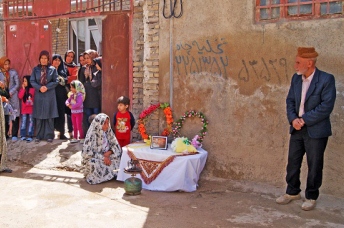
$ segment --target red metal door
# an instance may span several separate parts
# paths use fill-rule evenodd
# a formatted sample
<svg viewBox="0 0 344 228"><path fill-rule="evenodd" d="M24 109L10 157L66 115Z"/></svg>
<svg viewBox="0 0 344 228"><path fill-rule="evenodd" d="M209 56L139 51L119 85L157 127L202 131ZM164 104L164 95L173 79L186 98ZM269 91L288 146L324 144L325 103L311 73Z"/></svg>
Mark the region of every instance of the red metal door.
<svg viewBox="0 0 344 228"><path fill-rule="evenodd" d="M39 53L43 50L48 50L51 54L51 28L50 23L46 20L27 20L29 21L11 22L6 22L6 53L7 57L11 60L11 67L15 69L18 73L20 77L28 74L30 75L33 67L39 63Z"/></svg>
<svg viewBox="0 0 344 228"><path fill-rule="evenodd" d="M103 56L102 61L103 71L102 80L102 112L106 113L112 120L114 112L117 111L117 106L116 102L117 98L123 95L129 97L129 85L130 87L129 78L129 13L122 13L120 14L115 14L109 15L103 20L102 45Z"/></svg>

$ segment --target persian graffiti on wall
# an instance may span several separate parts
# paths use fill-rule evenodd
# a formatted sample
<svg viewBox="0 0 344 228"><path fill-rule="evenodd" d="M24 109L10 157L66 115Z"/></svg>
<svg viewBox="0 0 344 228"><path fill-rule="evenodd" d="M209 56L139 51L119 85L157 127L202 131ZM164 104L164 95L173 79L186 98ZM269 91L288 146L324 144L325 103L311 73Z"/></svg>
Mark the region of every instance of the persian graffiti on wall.
<svg viewBox="0 0 344 228"><path fill-rule="evenodd" d="M287 59L284 57L265 56L255 55L243 58L237 58L233 57L234 54L229 51L229 45L225 38L218 39L195 40L188 42L180 42L176 44L175 59L176 69L177 75L200 74L207 73L227 79L231 77L235 80L235 76L239 81L250 83L258 81L271 83L281 85L289 82L289 77Z"/></svg>

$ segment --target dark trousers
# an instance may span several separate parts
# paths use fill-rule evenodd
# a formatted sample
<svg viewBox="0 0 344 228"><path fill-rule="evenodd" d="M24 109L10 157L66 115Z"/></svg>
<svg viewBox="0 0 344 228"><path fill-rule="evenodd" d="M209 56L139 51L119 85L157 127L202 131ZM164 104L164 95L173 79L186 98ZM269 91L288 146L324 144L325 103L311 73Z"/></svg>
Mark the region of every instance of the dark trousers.
<svg viewBox="0 0 344 228"><path fill-rule="evenodd" d="M36 119L36 131L37 133L36 138L39 139L54 139L54 120L53 118L51 119Z"/></svg>
<svg viewBox="0 0 344 228"><path fill-rule="evenodd" d="M67 114L67 120L68 132L71 133L73 132L73 128L71 114Z"/></svg>
<svg viewBox="0 0 344 228"><path fill-rule="evenodd" d="M13 136L18 137L19 125L19 117L15 117L17 118L13 121L12 122L12 138Z"/></svg>
<svg viewBox="0 0 344 228"><path fill-rule="evenodd" d="M306 198L316 200L319 195L319 189L322 183L323 172L324 154L326 146L328 141L328 137L324 138L310 138L307 131L307 127L305 126L299 131L295 131L290 135L289 149L287 169L287 173L286 177L287 187L286 193L292 195L296 195L301 191L300 186L301 185L300 178L300 171L304 154L306 153L307 162L308 168L307 181L305 193Z"/></svg>
<svg viewBox="0 0 344 228"><path fill-rule="evenodd" d="M9 115L5 115L5 128L6 140L9 136L8 132L9 130L9 122L10 116Z"/></svg>
<svg viewBox="0 0 344 228"><path fill-rule="evenodd" d="M19 117L16 117L16 119L12 121L12 132L9 133L12 134L12 138L13 136L18 137L19 125ZM5 115L5 130L6 138L8 137L9 125L9 115Z"/></svg>
<svg viewBox="0 0 344 228"><path fill-rule="evenodd" d="M85 108L84 106L83 112L84 110L83 123L83 130L86 135L88 130L88 129L91 123L89 121L89 117L94 114L99 114L100 112L100 108Z"/></svg>
<svg viewBox="0 0 344 228"><path fill-rule="evenodd" d="M62 110L57 110L59 111L58 114L59 112L59 117L55 118L54 119L54 127L56 130L56 131L60 132L60 136L64 135L65 133L65 117L64 108L62 112Z"/></svg>

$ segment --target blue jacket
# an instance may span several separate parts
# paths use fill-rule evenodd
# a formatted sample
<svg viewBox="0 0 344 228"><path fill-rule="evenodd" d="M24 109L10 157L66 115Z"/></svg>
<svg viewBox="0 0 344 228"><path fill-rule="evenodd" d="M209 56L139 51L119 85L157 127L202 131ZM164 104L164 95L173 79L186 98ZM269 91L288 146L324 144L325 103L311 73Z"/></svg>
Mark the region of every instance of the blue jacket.
<svg viewBox="0 0 344 228"><path fill-rule="evenodd" d="M56 97L55 88L58 84L57 72L55 68L51 66L48 66L46 75L47 79L47 83L46 86L48 90L44 93L40 92L40 89L42 86L40 82L41 76L41 66L37 66L33 68L32 73L30 79L31 84L35 90L35 98L33 110L33 117L39 119L49 119L59 117L58 113Z"/></svg>
<svg viewBox="0 0 344 228"><path fill-rule="evenodd" d="M302 117L307 127L308 133L311 138L323 138L332 135L330 119L330 115L334 107L336 96L335 80L334 76L316 68L312 81L306 95L304 110L305 112ZM294 74L292 78L290 89L286 100L287 112L287 117L290 124L290 133L293 133L294 129L291 122L298 117L299 109L301 100L302 84L302 76Z"/></svg>
<svg viewBox="0 0 344 228"><path fill-rule="evenodd" d="M18 96L18 91L20 87L20 82L18 74L14 69L10 69L9 71L10 79L9 87L8 89L11 96L9 99L11 105L14 110L18 110L17 111L15 115L17 117L21 116L20 115L20 102ZM0 81L5 82L5 76L0 70Z"/></svg>

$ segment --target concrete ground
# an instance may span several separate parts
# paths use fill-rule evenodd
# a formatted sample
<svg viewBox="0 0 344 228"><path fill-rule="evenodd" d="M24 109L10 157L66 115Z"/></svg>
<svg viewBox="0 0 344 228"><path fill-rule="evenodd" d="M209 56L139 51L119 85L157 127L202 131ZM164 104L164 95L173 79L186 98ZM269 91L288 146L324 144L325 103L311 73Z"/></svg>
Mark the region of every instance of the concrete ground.
<svg viewBox="0 0 344 228"><path fill-rule="evenodd" d="M344 227L344 198L338 198L328 195L321 194L315 210L306 212L301 209L302 199L283 206L275 204L275 198L285 191L272 186L256 183L240 182L207 177L203 174L200 181L198 190L192 193L178 192L157 192L142 190L142 194L137 196L128 196L124 194L124 183L115 180L97 185L90 185L86 183L80 171L80 162L81 144L70 144L69 141L54 140L51 144L43 141L38 144L18 141L14 143L8 141L8 163L13 173L0 173L0 228L42 227L46 228L73 227L114 227L123 228L140 227L145 228L176 227L180 228L237 227Z"/></svg>

